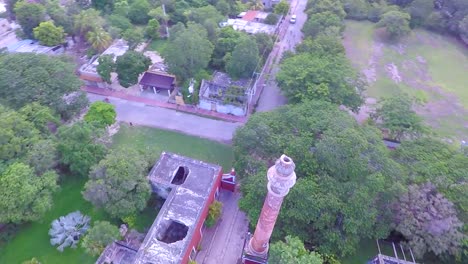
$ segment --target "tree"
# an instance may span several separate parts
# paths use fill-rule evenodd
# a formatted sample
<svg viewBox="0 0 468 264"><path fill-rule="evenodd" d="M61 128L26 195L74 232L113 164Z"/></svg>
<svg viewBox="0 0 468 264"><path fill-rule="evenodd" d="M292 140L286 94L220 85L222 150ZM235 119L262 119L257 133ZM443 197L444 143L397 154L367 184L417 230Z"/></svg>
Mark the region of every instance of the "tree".
<svg viewBox="0 0 468 264"><path fill-rule="evenodd" d="M345 50L339 38L335 36L327 36L321 35L316 38L312 39L313 38L307 38L300 43L296 48L296 52L301 53L308 53L318 57L331 56L341 56L345 55Z"/></svg>
<svg viewBox="0 0 468 264"><path fill-rule="evenodd" d="M130 5L128 13L128 17L133 23L142 25L147 24L150 17L148 14L150 10L150 5L147 0L136 0Z"/></svg>
<svg viewBox="0 0 468 264"><path fill-rule="evenodd" d="M61 27L56 27L51 21L47 21L45 22L41 22L38 27L34 28L33 33L34 33L34 37L40 41L40 43L46 46L55 46L60 44L64 42L64 29Z"/></svg>
<svg viewBox="0 0 468 264"><path fill-rule="evenodd" d="M56 26L63 28L64 32L74 37L73 22L73 16L77 14L79 10L76 4L71 4L63 6L56 0L46 1L45 5L47 13L50 17Z"/></svg>
<svg viewBox="0 0 468 264"><path fill-rule="evenodd" d="M69 120L73 117L82 112L82 110L88 106L89 105L89 101L85 92L81 91L76 91L78 92L73 92L65 95L63 99L59 104L57 107L57 112L60 113L60 117L64 120Z"/></svg>
<svg viewBox="0 0 468 264"><path fill-rule="evenodd" d="M459 253L464 236L461 231L463 224L457 217L453 204L438 193L434 185L427 183L420 186L414 185L409 186L408 192L401 196L399 202L396 206L395 220L396 230L403 234L416 257L422 258L425 253L431 252L438 256L444 253L455 255Z"/></svg>
<svg viewBox="0 0 468 264"><path fill-rule="evenodd" d="M272 244L269 253L270 255L269 260L271 263L280 264L298 263L305 264L322 264L323 261L319 253L311 252L305 249L304 245L300 239L296 237L287 236L285 239L286 243L282 241L279 241Z"/></svg>
<svg viewBox="0 0 468 264"><path fill-rule="evenodd" d="M127 42L131 50L137 47L139 43L141 43L143 40L143 36L144 38L142 31L139 29L129 29L122 33L123 38L127 41Z"/></svg>
<svg viewBox="0 0 468 264"><path fill-rule="evenodd" d="M218 0L216 4L216 9L224 16L228 16L230 12L230 7L226 0Z"/></svg>
<svg viewBox="0 0 468 264"><path fill-rule="evenodd" d="M45 7L42 5L37 3L33 3L26 1L20 1L15 4L14 11L18 22L21 26L23 32L27 38L33 38L33 29L37 27L41 22L45 20L45 14L46 16Z"/></svg>
<svg viewBox="0 0 468 264"><path fill-rule="evenodd" d="M146 71L151 64L151 59L145 56L141 53L134 51L127 51L124 55L117 57L116 64L116 70L119 79L119 83L124 87L128 87L137 83L138 81L138 76L145 71Z"/></svg>
<svg viewBox="0 0 468 264"><path fill-rule="evenodd" d="M58 143L57 150L58 148L61 163L68 166L71 172L79 176L83 177L87 176L91 167L96 164L105 156L106 152L105 146L98 142L103 133L103 131L95 127L91 124L83 122L78 122L71 126L64 126L59 129L58 134Z"/></svg>
<svg viewBox="0 0 468 264"><path fill-rule="evenodd" d="M52 196L54 192L59 188L56 182L58 177L56 173L50 171L45 173L40 176L35 175L32 168L22 163L12 163L0 176L0 222L5 223L11 222L18 223L29 221L38 221L44 214L44 213L51 209L53 201Z"/></svg>
<svg viewBox="0 0 468 264"><path fill-rule="evenodd" d="M18 112L23 115L26 120L34 124L35 128L39 130L43 135L48 135L51 131L51 127L53 131L54 128L60 124L60 120L51 108L41 105L37 102L33 102L22 107Z"/></svg>
<svg viewBox="0 0 468 264"><path fill-rule="evenodd" d="M108 48L112 42L112 38L109 33L108 33L101 28L94 28L93 30L89 31L86 35L87 41L96 51L101 52Z"/></svg>
<svg viewBox="0 0 468 264"><path fill-rule="evenodd" d="M0 105L0 127L3 129L0 129L0 160L5 162L24 157L31 146L37 142L40 137L38 132L32 123L28 122L23 116L16 112L8 109Z"/></svg>
<svg viewBox="0 0 468 264"><path fill-rule="evenodd" d="M51 225L51 229L49 230L49 234L51 237L50 242L53 246L58 245L57 249L62 253L64 249L66 247L76 248L80 238L86 233L89 228L89 223L91 219L89 216L84 215L79 211L75 211L59 218L54 220Z"/></svg>
<svg viewBox="0 0 468 264"><path fill-rule="evenodd" d="M318 13L313 15L312 17L308 19L304 26L302 30L305 36L314 38L320 34L336 36L340 36L344 29L344 25L341 19L336 15L331 12L326 12Z"/></svg>
<svg viewBox="0 0 468 264"><path fill-rule="evenodd" d="M414 0L410 5L407 9L407 10L411 17L411 25L414 26L423 26L425 25L427 20L431 13L434 9L434 1L430 0Z"/></svg>
<svg viewBox="0 0 468 264"><path fill-rule="evenodd" d="M235 30L231 27L223 27L219 32L218 37L213 50L212 59L211 63L214 68L224 69L225 61L224 59L227 54L231 54L235 47L239 42L245 35L241 32Z"/></svg>
<svg viewBox="0 0 468 264"><path fill-rule="evenodd" d="M329 101L333 103L346 106L355 111L359 108L363 101L361 94L364 89L365 84L356 71L351 65L349 61L344 55L319 57L312 54L304 53L299 54L285 59L280 63L280 70L276 77L279 86L289 101L295 103L310 99L316 99Z"/></svg>
<svg viewBox="0 0 468 264"><path fill-rule="evenodd" d="M58 159L57 144L53 141L49 139L47 139L36 142L28 152L26 158L27 162L34 170L37 175L41 175L54 168L58 165Z"/></svg>
<svg viewBox="0 0 468 264"><path fill-rule="evenodd" d="M428 132L427 128L423 123L423 119L413 111L413 100L407 95L402 94L394 97L384 99L379 102L379 104L374 113L371 114L371 117L380 127L388 129L390 138L399 141L408 138L408 139L420 137Z"/></svg>
<svg viewBox="0 0 468 264"><path fill-rule="evenodd" d="M214 201L209 207L208 215L207 218L205 222L205 226L209 228L213 226L219 218L221 216L222 210L222 203L218 201Z"/></svg>
<svg viewBox="0 0 468 264"><path fill-rule="evenodd" d="M135 213L144 209L150 196L150 187L145 175L147 170L147 161L139 153L132 149L121 149L112 151L92 169L89 180L85 185L83 194L84 198L92 203L97 207L101 207L112 216L121 218Z"/></svg>
<svg viewBox="0 0 468 264"><path fill-rule="evenodd" d="M269 13L265 19L265 23L271 25L276 25L279 19L277 15L272 13L270 13L270 15Z"/></svg>
<svg viewBox="0 0 468 264"><path fill-rule="evenodd" d="M381 19L376 26L381 27L385 27L385 28L391 39L397 40L404 36L409 34L411 30L409 26L410 15L406 13L398 11L390 11L384 14L383 14Z"/></svg>
<svg viewBox="0 0 468 264"><path fill-rule="evenodd" d="M96 67L97 71L100 76L106 83L111 84L112 82L111 77L111 73L115 70L116 66L114 60L113 55L107 54L108 55L103 55L98 58L98 66Z"/></svg>
<svg viewBox="0 0 468 264"><path fill-rule="evenodd" d="M254 39L250 38L244 38L237 44L232 53L232 58L227 62L226 69L229 75L234 78L250 78L257 67L259 63L259 53L257 45Z"/></svg>
<svg viewBox="0 0 468 264"><path fill-rule="evenodd" d="M107 245L119 239L121 236L118 228L106 221L98 221L94 223L92 228L88 230L87 234L83 239L82 246L89 255L94 256L99 256Z"/></svg>
<svg viewBox="0 0 468 264"><path fill-rule="evenodd" d="M266 192L266 167L273 163L277 157L284 153L293 159L296 165L297 182L285 199L275 226L272 241L276 241L288 235L296 236L306 243L317 248L320 252L336 254L342 256L352 253L357 247L360 239L365 237L382 238L388 234L392 218L389 210L391 203L404 188L404 174L399 165L390 158L389 152L383 144L378 130L368 126L360 126L347 112L339 110L338 106L322 101L306 101L301 104L287 106L271 112L252 115L245 126L237 130L234 139L235 169L241 177L241 186L242 198L239 203L239 207L246 212L251 223L257 222Z"/></svg>
<svg viewBox="0 0 468 264"><path fill-rule="evenodd" d="M158 39L160 35L159 33L160 27L160 25L157 19L150 19L147 26L145 30L145 35L150 38L153 39Z"/></svg>
<svg viewBox="0 0 468 264"><path fill-rule="evenodd" d="M346 13L346 17L352 19L358 20L362 20L367 19L367 18L369 11L369 4L370 3L365 0L346 0L344 3L344 9Z"/></svg>
<svg viewBox="0 0 468 264"><path fill-rule="evenodd" d="M186 80L207 67L213 52L213 46L207 38L208 36L206 29L197 24L189 23L187 27L178 32L174 33L173 40L170 40L171 49L167 49L164 55L165 61L168 64L170 72L174 73L182 80ZM182 50L185 52L180 52Z"/></svg>
<svg viewBox="0 0 468 264"><path fill-rule="evenodd" d="M256 33L258 34L254 34L254 37L258 48L259 54L263 59L266 59L269 55L272 50L274 45L274 41L272 37L269 35L265 33Z"/></svg>
<svg viewBox="0 0 468 264"><path fill-rule="evenodd" d="M27 104L34 102L50 107L62 115L60 107L64 102L64 95L80 90L81 82L75 74L75 66L68 58L64 57L49 56L41 54L23 53L16 53L0 56L0 96L2 102L7 106L17 109L22 107Z"/></svg>
<svg viewBox="0 0 468 264"><path fill-rule="evenodd" d="M337 16L342 20L345 18L346 14L342 2L339 0L312 0L307 2L307 4L306 8L308 17L313 17L313 15L320 13L327 12L331 12Z"/></svg>
<svg viewBox="0 0 468 264"><path fill-rule="evenodd" d="M133 26L128 18L122 15L115 14L111 14L107 19L108 22L114 27L118 28L123 31L127 30L132 28Z"/></svg>
<svg viewBox="0 0 468 264"><path fill-rule="evenodd" d="M90 123L94 123L98 126L105 127L114 124L116 120L116 114L115 107L111 104L99 101L92 103L90 107L90 108L84 118L85 121Z"/></svg>
<svg viewBox="0 0 468 264"><path fill-rule="evenodd" d="M276 4L274 8L274 12L277 14L282 14L280 15L286 16L288 14L290 6L289 5L287 1L283 0L282 0L277 4Z"/></svg>
<svg viewBox="0 0 468 264"><path fill-rule="evenodd" d="M92 8L82 10L79 14L75 15L74 20L74 25L75 33L80 36L81 41L83 42L88 32L95 30L99 28L102 28L104 24L104 19L100 16L100 12Z"/></svg>

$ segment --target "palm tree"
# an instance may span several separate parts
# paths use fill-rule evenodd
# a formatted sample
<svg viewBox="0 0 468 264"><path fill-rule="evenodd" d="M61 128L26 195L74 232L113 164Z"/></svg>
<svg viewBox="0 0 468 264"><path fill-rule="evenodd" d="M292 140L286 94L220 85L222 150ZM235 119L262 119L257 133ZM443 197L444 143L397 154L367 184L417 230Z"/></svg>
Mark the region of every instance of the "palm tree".
<svg viewBox="0 0 468 264"><path fill-rule="evenodd" d="M87 33L87 40L90 45L96 50L100 52L104 51L112 42L112 38L109 33L108 33L101 28L98 28L94 30Z"/></svg>
<svg viewBox="0 0 468 264"><path fill-rule="evenodd" d="M87 10L82 10L79 14L75 15L74 20L74 30L76 34L80 36L81 43L82 42L83 42L87 33L103 26L104 25L104 21L102 17L100 15L99 11L98 11L94 9L85 9Z"/></svg>

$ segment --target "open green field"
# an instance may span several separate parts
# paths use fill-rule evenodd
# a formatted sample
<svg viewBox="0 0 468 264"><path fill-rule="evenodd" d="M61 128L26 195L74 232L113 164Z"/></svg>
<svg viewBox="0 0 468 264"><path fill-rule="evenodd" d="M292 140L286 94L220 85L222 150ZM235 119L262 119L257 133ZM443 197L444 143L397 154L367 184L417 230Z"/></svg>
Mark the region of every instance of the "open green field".
<svg viewBox="0 0 468 264"><path fill-rule="evenodd" d="M17 264L35 257L44 264L83 264L94 263L95 259L87 255L81 247L74 249L66 248L64 252L60 252L50 245L48 233L52 220L77 210L92 217L92 221L101 220L106 220L119 225L117 220L110 219L103 210L98 210L82 198L81 192L86 180L67 176L60 184L62 189L54 195L54 205L51 211L47 213L41 221L24 225L12 240L0 249L0 263L11 264ZM152 155L152 159L156 160L163 151L170 151L202 160L222 165L225 170L230 170L233 162L233 153L230 146L195 137L188 136L173 132L143 127L130 127L122 124L121 130L114 136L113 148L128 147L146 150ZM152 224L157 214L156 210L148 207L138 215L136 224L139 231L143 231Z"/></svg>
<svg viewBox="0 0 468 264"><path fill-rule="evenodd" d="M164 39L154 39L156 40L152 40L152 42L147 46L146 50L156 51L160 54L164 54L163 53L168 46L168 40Z"/></svg>
<svg viewBox="0 0 468 264"><path fill-rule="evenodd" d="M375 24L368 22L347 21L343 42L348 56L352 62L364 75L370 84L367 90L367 96L378 99L404 93L414 97L422 105L416 106L416 111L425 118L426 122L442 137L460 139L468 139L468 91L467 87L468 81L468 49L450 37L443 36L421 29L416 29L412 31L411 35L397 43L391 43L386 40L383 29L375 29Z"/></svg>

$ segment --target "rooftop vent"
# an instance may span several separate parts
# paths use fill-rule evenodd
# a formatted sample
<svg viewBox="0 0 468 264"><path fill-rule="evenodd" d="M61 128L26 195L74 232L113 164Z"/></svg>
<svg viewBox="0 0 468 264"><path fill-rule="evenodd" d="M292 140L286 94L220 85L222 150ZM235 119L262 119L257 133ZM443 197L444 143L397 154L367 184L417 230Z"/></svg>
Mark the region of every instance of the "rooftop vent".
<svg viewBox="0 0 468 264"><path fill-rule="evenodd" d="M169 244L179 241L183 240L186 236L188 231L188 227L185 225L181 223L171 220L161 224L160 229L157 235L157 239L162 242Z"/></svg>
<svg viewBox="0 0 468 264"><path fill-rule="evenodd" d="M184 183L186 179L188 174L189 174L189 170L187 167L183 166L179 166L175 174L175 175L172 180L171 183L176 185L180 185Z"/></svg>

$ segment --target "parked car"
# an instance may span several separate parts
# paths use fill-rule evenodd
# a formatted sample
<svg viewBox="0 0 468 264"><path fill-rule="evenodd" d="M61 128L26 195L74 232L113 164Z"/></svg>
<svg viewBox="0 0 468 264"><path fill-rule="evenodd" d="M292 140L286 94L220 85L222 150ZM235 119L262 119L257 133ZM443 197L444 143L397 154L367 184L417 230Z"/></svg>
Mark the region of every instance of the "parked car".
<svg viewBox="0 0 468 264"><path fill-rule="evenodd" d="M295 24L296 22L296 15L292 15L289 21L290 21L291 24Z"/></svg>

